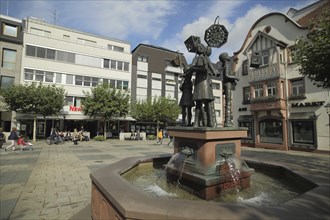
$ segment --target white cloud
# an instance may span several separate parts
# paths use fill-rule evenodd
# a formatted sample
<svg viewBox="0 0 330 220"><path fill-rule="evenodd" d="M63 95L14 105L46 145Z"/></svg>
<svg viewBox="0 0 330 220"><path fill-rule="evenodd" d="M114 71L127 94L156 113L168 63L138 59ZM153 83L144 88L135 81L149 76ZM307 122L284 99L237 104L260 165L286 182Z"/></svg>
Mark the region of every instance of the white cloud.
<svg viewBox="0 0 330 220"><path fill-rule="evenodd" d="M173 38L165 41L162 46L175 50L179 49L180 51L184 53L187 59L188 63L191 61L195 54L188 52L184 45L184 41L191 35L199 36L206 46L206 44L204 41L204 33L207 28L214 23L217 13L222 12L219 21L219 23L225 26L229 33L228 42L220 48L212 48L213 52L211 56L211 60L216 63L220 53L225 52L231 55L240 48L249 30L255 21L265 14L270 13L273 9L268 8L258 5L252 8L244 14L240 16L236 12L240 10L239 6L245 2L241 1L235 1L231 2L227 1L217 1L214 5L210 5L209 13L205 13L209 16L207 17L201 17L190 23L184 26L181 32L176 34ZM235 20L232 16L233 14L238 16ZM231 19L234 22L230 22Z"/></svg>

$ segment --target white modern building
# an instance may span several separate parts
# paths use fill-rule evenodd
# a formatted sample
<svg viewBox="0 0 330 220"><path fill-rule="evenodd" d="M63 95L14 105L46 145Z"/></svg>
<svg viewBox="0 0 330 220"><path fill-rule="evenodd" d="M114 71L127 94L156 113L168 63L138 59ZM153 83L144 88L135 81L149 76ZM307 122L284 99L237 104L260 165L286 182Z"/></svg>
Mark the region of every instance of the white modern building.
<svg viewBox="0 0 330 220"><path fill-rule="evenodd" d="M290 9L286 15L274 12L266 15L257 20L250 29L241 48L233 54L236 62L235 70L240 78L233 95L234 122L236 126L249 127L248 138L243 141L246 146L287 150L291 149L311 151L329 151L329 116L325 107L329 101L329 91L315 86L305 77L298 72L299 67L294 59L295 43L298 38L304 38L308 35L307 21L320 15L322 10L329 7L329 1L319 1L300 10ZM260 58L260 67L255 66L256 58Z"/></svg>
<svg viewBox="0 0 330 220"><path fill-rule="evenodd" d="M81 101L84 96L83 91L90 91L91 88L101 83L108 83L117 88L129 91L131 78L131 60L130 43L125 41L104 37L94 35L46 23L44 21L31 17L23 20L24 32L24 42L20 83L42 82L44 85L53 84L64 88L67 94L66 99L66 103L59 116L53 117L48 117L47 124L47 130L53 127L64 130L73 130L82 126L94 136L103 125L97 120L91 119L83 114L81 110ZM17 115L17 120L26 125L26 129L32 129L32 125L29 117L25 115ZM109 124L110 131L116 132L120 129L125 129L126 123L121 123L117 122L113 124ZM41 135L45 124L41 119L37 125L37 135Z"/></svg>

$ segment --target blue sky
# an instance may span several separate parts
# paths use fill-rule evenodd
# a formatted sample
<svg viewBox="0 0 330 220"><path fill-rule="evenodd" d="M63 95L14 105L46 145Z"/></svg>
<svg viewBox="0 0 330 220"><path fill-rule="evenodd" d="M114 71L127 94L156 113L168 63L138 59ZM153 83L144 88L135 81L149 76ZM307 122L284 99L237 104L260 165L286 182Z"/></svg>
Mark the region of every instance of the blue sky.
<svg viewBox="0 0 330 220"><path fill-rule="evenodd" d="M131 51L140 43L150 44L167 48L171 50L183 52L189 62L194 54L188 53L184 45L184 41L191 35L200 36L203 40L205 29L214 23L216 17L219 16L219 22L225 26L229 32L228 42L219 49L213 49L213 56L225 52L231 55L240 48L247 33L252 25L257 19L266 14L272 12L280 12L285 14L291 8L300 9L316 1L312 0L223 0L189 0L185 1L169 0L154 0L150 1L146 0L135 1L113 0L1 0L1 14L21 19L31 16L44 19L48 23L54 23L54 13L56 10L56 25L94 34L127 41L131 44Z"/></svg>

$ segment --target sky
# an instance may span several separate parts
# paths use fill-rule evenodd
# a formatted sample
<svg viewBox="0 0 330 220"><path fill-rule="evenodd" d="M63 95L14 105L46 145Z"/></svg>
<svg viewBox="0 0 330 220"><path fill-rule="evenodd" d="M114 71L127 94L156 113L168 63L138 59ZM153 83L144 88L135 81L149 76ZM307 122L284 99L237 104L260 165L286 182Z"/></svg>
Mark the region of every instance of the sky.
<svg viewBox="0 0 330 220"><path fill-rule="evenodd" d="M224 25L229 33L227 43L221 47L212 49L212 53L211 60L216 59L220 53L225 52L231 55L240 48L249 30L256 20L266 14L273 12L280 12L284 14L291 8L300 9L317 1L315 0L196 0L151 0L128 1L124 0L1 0L0 4L1 14L20 19L31 17L43 19L48 23L55 24L64 27L101 36L123 40L129 42L132 50L141 43L163 47L175 51L179 51L184 54L188 62L193 58L194 54L187 51L184 42L190 35L199 36L204 44L204 31L213 24L218 16L217 23Z"/></svg>

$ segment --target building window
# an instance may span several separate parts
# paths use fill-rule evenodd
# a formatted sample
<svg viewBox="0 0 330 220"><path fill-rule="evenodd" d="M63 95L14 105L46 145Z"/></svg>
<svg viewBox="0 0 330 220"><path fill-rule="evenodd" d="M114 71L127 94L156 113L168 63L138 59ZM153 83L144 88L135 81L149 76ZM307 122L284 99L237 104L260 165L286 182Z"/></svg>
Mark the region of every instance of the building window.
<svg viewBox="0 0 330 220"><path fill-rule="evenodd" d="M54 79L54 73L52 72L46 72L45 78L45 82L48 82L53 83Z"/></svg>
<svg viewBox="0 0 330 220"><path fill-rule="evenodd" d="M33 80L34 72L32 69L24 69L24 79L27 80Z"/></svg>
<svg viewBox="0 0 330 220"><path fill-rule="evenodd" d="M27 56L31 56L35 57L36 55L36 47L35 46L27 45L26 46L26 54Z"/></svg>
<svg viewBox="0 0 330 220"><path fill-rule="evenodd" d="M267 88L268 96L276 96L277 94L277 87L276 82L268 82L267 84Z"/></svg>
<svg viewBox="0 0 330 220"><path fill-rule="evenodd" d="M75 85L82 85L83 79L83 77L81 76L77 76L76 74L75 79Z"/></svg>
<svg viewBox="0 0 330 220"><path fill-rule="evenodd" d="M123 81L123 90L128 90L128 81Z"/></svg>
<svg viewBox="0 0 330 220"><path fill-rule="evenodd" d="M255 86L254 84L255 96L256 100L257 98L261 98L263 95L263 84L256 84Z"/></svg>
<svg viewBox="0 0 330 220"><path fill-rule="evenodd" d="M129 63L128 62L124 62L124 71L129 71Z"/></svg>
<svg viewBox="0 0 330 220"><path fill-rule="evenodd" d="M108 45L108 50L111 50L120 52L124 52L124 48L122 47L116 46L109 44Z"/></svg>
<svg viewBox="0 0 330 220"><path fill-rule="evenodd" d="M91 85L91 77L84 76L83 79L84 84L82 85L90 87Z"/></svg>
<svg viewBox="0 0 330 220"><path fill-rule="evenodd" d="M2 65L2 67L8 69L15 69L16 65L16 54L17 54L16 50L14 50L3 48Z"/></svg>
<svg viewBox="0 0 330 220"><path fill-rule="evenodd" d="M10 24L3 23L2 34L7 36L16 37L18 36L18 27L13 25L8 25Z"/></svg>
<svg viewBox="0 0 330 220"><path fill-rule="evenodd" d="M263 51L262 54L262 65L268 65L269 63L269 50L265 51Z"/></svg>
<svg viewBox="0 0 330 220"><path fill-rule="evenodd" d="M137 74L137 78L143 79L147 79L147 75Z"/></svg>
<svg viewBox="0 0 330 220"><path fill-rule="evenodd" d="M221 101L220 97L215 96L214 99L214 103L220 104L221 102Z"/></svg>
<svg viewBox="0 0 330 220"><path fill-rule="evenodd" d="M297 48L293 46L292 46L288 48L288 63L295 63L296 61Z"/></svg>
<svg viewBox="0 0 330 220"><path fill-rule="evenodd" d="M148 62L148 57L140 55L138 57L138 61L144 62Z"/></svg>
<svg viewBox="0 0 330 220"><path fill-rule="evenodd" d="M108 59L103 59L103 67L105 68L109 68L110 66L110 60Z"/></svg>
<svg viewBox="0 0 330 220"><path fill-rule="evenodd" d="M116 61L115 60L111 60L111 69L116 69Z"/></svg>
<svg viewBox="0 0 330 220"><path fill-rule="evenodd" d="M250 103L251 96L250 93L250 87L243 87L243 104L247 104Z"/></svg>
<svg viewBox="0 0 330 220"><path fill-rule="evenodd" d="M301 79L297 79L291 80L289 81L290 91L290 97L304 96L305 95L305 91L304 82L303 78L299 78Z"/></svg>
<svg viewBox="0 0 330 220"><path fill-rule="evenodd" d="M56 59L55 55L56 57L56 51L52 49L46 49L46 58L48 59L55 60Z"/></svg>
<svg viewBox="0 0 330 220"><path fill-rule="evenodd" d="M62 74L60 73L56 73L56 83L57 83L61 84L62 82Z"/></svg>
<svg viewBox="0 0 330 220"><path fill-rule="evenodd" d="M44 48L38 47L37 50L37 57L40 58L46 58L46 49Z"/></svg>
<svg viewBox="0 0 330 220"><path fill-rule="evenodd" d="M246 61L243 61L242 68L242 75L248 75L248 60L244 60Z"/></svg>
<svg viewBox="0 0 330 220"><path fill-rule="evenodd" d="M216 90L220 90L220 83L212 83L212 88Z"/></svg>
<svg viewBox="0 0 330 220"><path fill-rule="evenodd" d="M259 125L260 135L260 142L263 143L271 143L282 144L283 142L282 127L282 123L280 120L272 119L266 119L261 121L260 121Z"/></svg>
<svg viewBox="0 0 330 220"><path fill-rule="evenodd" d="M10 87L10 86L14 85L14 82L15 78L13 77L1 76L1 84L0 88L3 89Z"/></svg>
<svg viewBox="0 0 330 220"><path fill-rule="evenodd" d="M81 107L81 102L82 98L80 97L75 97L74 100L74 106L77 107Z"/></svg>
<svg viewBox="0 0 330 220"><path fill-rule="evenodd" d="M93 77L92 80L92 86L95 87L98 85L99 85L100 79L95 77Z"/></svg>
<svg viewBox="0 0 330 220"><path fill-rule="evenodd" d="M72 85L74 81L73 79L73 75L69 74L67 74L66 77L66 84Z"/></svg>
<svg viewBox="0 0 330 220"><path fill-rule="evenodd" d="M123 70L123 62L121 61L117 61L117 69L119 70Z"/></svg>
<svg viewBox="0 0 330 220"><path fill-rule="evenodd" d="M36 70L35 73L35 81L44 82L44 78L45 76L44 71Z"/></svg>

